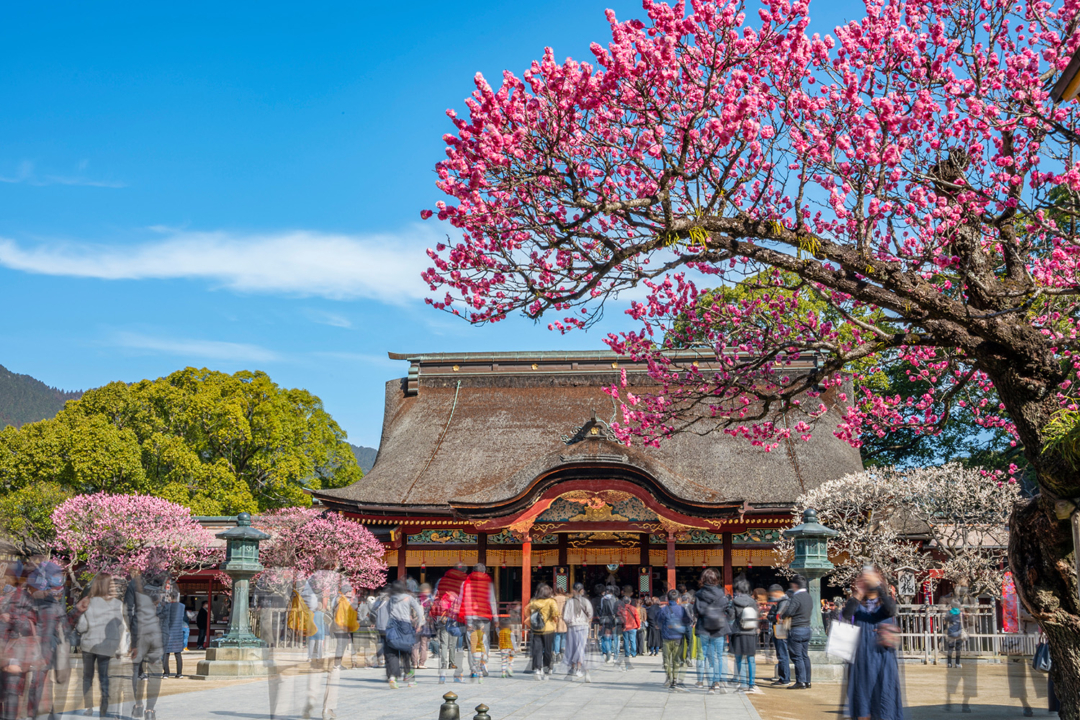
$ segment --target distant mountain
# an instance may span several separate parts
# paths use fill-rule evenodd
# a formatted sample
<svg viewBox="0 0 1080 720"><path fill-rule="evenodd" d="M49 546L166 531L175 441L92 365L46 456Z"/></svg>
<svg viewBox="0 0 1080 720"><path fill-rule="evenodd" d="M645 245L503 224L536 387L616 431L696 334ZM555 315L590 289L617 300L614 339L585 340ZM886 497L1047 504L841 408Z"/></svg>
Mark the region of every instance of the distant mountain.
<svg viewBox="0 0 1080 720"><path fill-rule="evenodd" d="M81 398L82 392L68 392L50 387L28 375L13 373L0 365L0 428L10 425L19 427L24 424L54 417L63 407L66 401Z"/></svg>
<svg viewBox="0 0 1080 720"><path fill-rule="evenodd" d="M350 447L362 471L366 474L370 471L374 464L377 452L377 449L367 447L352 445L350 442Z"/></svg>

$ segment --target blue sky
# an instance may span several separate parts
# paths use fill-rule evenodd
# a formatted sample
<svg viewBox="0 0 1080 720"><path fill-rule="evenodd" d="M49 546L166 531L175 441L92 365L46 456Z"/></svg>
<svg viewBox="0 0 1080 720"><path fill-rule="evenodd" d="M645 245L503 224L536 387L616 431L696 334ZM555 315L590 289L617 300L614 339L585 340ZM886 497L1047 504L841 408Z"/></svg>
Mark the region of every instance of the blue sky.
<svg viewBox="0 0 1080 720"><path fill-rule="evenodd" d="M0 298L0 364L67 390L158 376L189 365L225 370L263 369L284 386L307 388L318 395L356 444L378 446L385 381L405 374L405 365L385 359L387 351L458 351L598 348L605 333L630 327L615 307L593 331L562 336L520 319L478 329L425 307L419 272L427 265L424 251L446 231L436 223L419 221L419 211L439 200L432 167L443 155L442 135L450 129L446 108L462 109L477 70L495 82L505 67L519 73L550 44L560 57L590 58L588 43L609 37L603 10L612 6L621 18L641 17L640 3L578 0L519 3L475 0L469 3L8 3L0 9ZM848 1L814 7L815 29L823 33L861 9Z"/></svg>

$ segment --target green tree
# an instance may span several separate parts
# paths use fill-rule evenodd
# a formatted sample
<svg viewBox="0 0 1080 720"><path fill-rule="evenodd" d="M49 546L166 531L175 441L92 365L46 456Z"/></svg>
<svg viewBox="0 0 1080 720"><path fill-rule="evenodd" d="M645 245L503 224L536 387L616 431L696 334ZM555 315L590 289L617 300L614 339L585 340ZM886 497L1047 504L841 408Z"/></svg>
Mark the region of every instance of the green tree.
<svg viewBox="0 0 1080 720"><path fill-rule="evenodd" d="M73 492L56 482L47 481L34 483L0 496L0 532L9 539L20 554L26 556L38 554L47 555L51 552L56 533L51 516L56 507L73 496Z"/></svg>
<svg viewBox="0 0 1080 720"><path fill-rule="evenodd" d="M362 477L343 432L315 396L304 390L279 388L265 373L244 371L232 375L203 369L186 368L167 377L130 384L116 382L88 392L79 400L71 403L53 419L0 431L0 486L10 492L41 482L53 482L74 492L148 493L186 506L197 514L225 514L311 504L304 490L344 486Z"/></svg>

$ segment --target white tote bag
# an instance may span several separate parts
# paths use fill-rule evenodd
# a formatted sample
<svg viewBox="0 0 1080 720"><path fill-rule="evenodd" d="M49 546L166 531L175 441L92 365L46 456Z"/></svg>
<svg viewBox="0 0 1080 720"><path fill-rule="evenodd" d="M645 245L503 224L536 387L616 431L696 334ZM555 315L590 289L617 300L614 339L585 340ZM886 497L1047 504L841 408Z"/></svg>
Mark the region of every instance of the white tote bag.
<svg viewBox="0 0 1080 720"><path fill-rule="evenodd" d="M853 624L834 620L830 627L826 648L826 654L841 659L849 663L853 661L857 649L860 632L860 628Z"/></svg>

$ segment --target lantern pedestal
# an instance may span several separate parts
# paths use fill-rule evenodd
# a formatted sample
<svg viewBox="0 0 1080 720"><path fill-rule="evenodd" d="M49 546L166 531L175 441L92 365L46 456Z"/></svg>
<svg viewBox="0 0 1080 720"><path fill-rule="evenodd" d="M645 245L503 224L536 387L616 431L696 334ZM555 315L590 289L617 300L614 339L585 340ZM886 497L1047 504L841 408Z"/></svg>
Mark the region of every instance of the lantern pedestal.
<svg viewBox="0 0 1080 720"><path fill-rule="evenodd" d="M844 682L844 674L847 666L845 662L837 658L828 655L822 650L811 650L808 654L812 668L812 684L838 684Z"/></svg>
<svg viewBox="0 0 1080 720"><path fill-rule="evenodd" d="M198 661L195 677L204 679L214 677L254 677L270 675L273 669L273 663L269 659L269 652L266 648L212 647L206 651L206 659Z"/></svg>
<svg viewBox="0 0 1080 720"><path fill-rule="evenodd" d="M215 536L226 541L226 557L221 569L229 575L232 581L232 605L228 629L224 636L212 642L211 648L207 650L205 659L198 662L195 677L250 676L264 676L270 673L273 665L268 658L268 651L262 641L250 631L249 607L249 584L252 577L264 569L258 561L258 544L270 536L252 527L249 513L241 513L237 518L237 526Z"/></svg>

